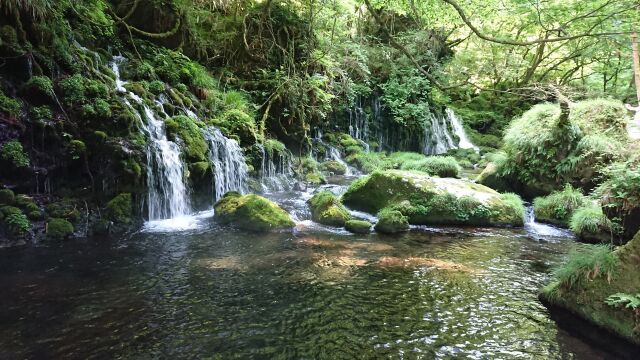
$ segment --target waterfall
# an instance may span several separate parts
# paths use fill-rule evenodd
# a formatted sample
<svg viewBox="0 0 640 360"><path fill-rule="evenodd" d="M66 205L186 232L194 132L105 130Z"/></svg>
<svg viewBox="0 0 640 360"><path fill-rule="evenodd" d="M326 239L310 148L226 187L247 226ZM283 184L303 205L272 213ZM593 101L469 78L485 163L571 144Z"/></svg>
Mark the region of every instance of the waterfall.
<svg viewBox="0 0 640 360"><path fill-rule="evenodd" d="M236 141L225 137L220 130L214 127L209 127L204 130L204 135L209 144L209 157L213 174L213 191L215 200L218 201L227 191L236 191L243 193L247 193L247 186L248 170L242 150Z"/></svg>
<svg viewBox="0 0 640 360"><path fill-rule="evenodd" d="M111 67L115 75L116 90L123 95L123 101L140 120L142 130L149 139L146 149L147 167L147 183L148 193L147 198L148 216L149 220L156 220L173 218L185 215L190 212L189 200L187 187L184 181L184 169L179 146L175 143L167 139L163 121L157 118L155 113L145 104L141 98L125 89L126 82L120 78L120 65L125 59L121 56L116 56L111 63ZM131 104L129 99L133 100L143 108L144 120L140 114Z"/></svg>
<svg viewBox="0 0 640 360"><path fill-rule="evenodd" d="M369 139L369 128L368 123L367 116L362 106L361 96L358 96L353 106L349 110L349 126L348 128L350 136L360 141L361 143L366 144ZM369 145L365 146L368 152L368 146Z"/></svg>
<svg viewBox="0 0 640 360"><path fill-rule="evenodd" d="M327 154L330 159L335 161L345 166L346 170L344 175L347 176L353 175L353 173L350 167L342 158L339 150L335 147L331 145L326 144L328 154Z"/></svg>
<svg viewBox="0 0 640 360"><path fill-rule="evenodd" d="M468 138L465 131L459 118L452 109L448 108L446 110L446 114L453 129L455 134L459 139L458 147L462 149L473 149L477 151L480 149L472 143Z"/></svg>
<svg viewBox="0 0 640 360"><path fill-rule="evenodd" d="M469 141L460 120L456 115L453 110L447 108L445 112L445 116L436 116L433 113L429 115L429 126L424 128L424 134L423 153L431 155L442 154L457 148L478 150L478 148ZM459 140L458 144L455 143L451 133L452 130Z"/></svg>
<svg viewBox="0 0 640 360"><path fill-rule="evenodd" d="M263 192L267 193L275 191L281 191L290 190L292 187L292 180L295 178L290 156L279 154L270 154L267 152L262 144L258 144L262 157L260 175L260 182Z"/></svg>

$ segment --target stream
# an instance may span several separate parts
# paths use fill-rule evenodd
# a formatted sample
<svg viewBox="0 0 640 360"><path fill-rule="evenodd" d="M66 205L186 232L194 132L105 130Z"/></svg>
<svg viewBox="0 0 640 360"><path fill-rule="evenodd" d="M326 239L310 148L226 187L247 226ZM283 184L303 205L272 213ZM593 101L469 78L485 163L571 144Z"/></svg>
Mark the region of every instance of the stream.
<svg viewBox="0 0 640 360"><path fill-rule="evenodd" d="M92 238L81 241L44 243L34 247L0 249L0 359L29 358L63 358L68 359L117 358L329 358L609 359L616 356L558 327L537 297L537 290L546 283L550 267L560 262L574 241L570 232L530 221L524 229L413 227L409 233L393 236L352 234L313 223L305 202L315 190L281 191L267 195L293 214L298 224L293 233L254 234L221 227L211 220L212 210L176 220L153 221L137 232L115 239ZM336 176L325 187L339 194L351 179Z"/></svg>

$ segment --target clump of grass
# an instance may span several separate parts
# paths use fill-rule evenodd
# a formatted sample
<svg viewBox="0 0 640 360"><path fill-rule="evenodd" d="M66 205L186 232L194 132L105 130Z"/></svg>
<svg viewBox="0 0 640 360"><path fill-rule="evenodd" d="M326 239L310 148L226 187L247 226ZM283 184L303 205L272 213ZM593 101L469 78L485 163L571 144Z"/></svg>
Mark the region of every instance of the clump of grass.
<svg viewBox="0 0 640 360"><path fill-rule="evenodd" d="M567 259L553 271L554 282L558 284L558 288L570 289L582 285L588 281L601 277L605 278L610 282L613 277L618 264L618 259L609 245L600 245L579 244L568 255Z"/></svg>
<svg viewBox="0 0 640 360"><path fill-rule="evenodd" d="M601 207L594 204L582 207L576 210L570 220L570 229L580 237L584 237L585 235L603 233L611 233L614 229L614 225L610 219L604 214Z"/></svg>
<svg viewBox="0 0 640 360"><path fill-rule="evenodd" d="M565 225L569 225L569 222L574 212L579 208L587 204L588 200L579 189L574 189L571 185L567 184L563 190L555 192L545 197L539 197L534 200L534 210L535 216L541 220Z"/></svg>
<svg viewBox="0 0 640 360"><path fill-rule="evenodd" d="M436 175L440 177L458 177L461 168L456 159L451 156L422 156L421 158L404 162L400 168L404 170L415 170L424 172L430 175Z"/></svg>

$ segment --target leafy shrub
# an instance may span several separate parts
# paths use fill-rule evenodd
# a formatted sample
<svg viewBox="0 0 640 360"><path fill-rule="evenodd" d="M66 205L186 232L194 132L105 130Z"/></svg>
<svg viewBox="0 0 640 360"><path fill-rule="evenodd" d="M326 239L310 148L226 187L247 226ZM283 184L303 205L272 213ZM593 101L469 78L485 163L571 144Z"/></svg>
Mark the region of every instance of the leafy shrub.
<svg viewBox="0 0 640 360"><path fill-rule="evenodd" d="M571 185L567 184L564 189L565 190L555 192L545 197L539 197L534 200L534 210L535 216L541 220L566 225L568 224L574 211L583 206L587 203L587 199L580 190L574 189Z"/></svg>
<svg viewBox="0 0 640 360"><path fill-rule="evenodd" d="M579 244L568 255L567 259L553 271L554 280L558 282L560 286L566 289L570 289L587 281L600 277L604 277L610 280L613 276L618 264L618 259L613 252L609 245L599 245Z"/></svg>
<svg viewBox="0 0 640 360"><path fill-rule="evenodd" d="M13 236L20 237L26 235L31 227L31 224L28 219L24 214L20 213L11 213L5 217L4 220L9 230Z"/></svg>
<svg viewBox="0 0 640 360"><path fill-rule="evenodd" d="M165 85L163 82L156 80L149 82L149 90L152 94L157 95L161 94L165 89Z"/></svg>
<svg viewBox="0 0 640 360"><path fill-rule="evenodd" d="M5 96L0 90L0 112L4 113L12 117L16 117L20 114L21 106L20 102L18 100Z"/></svg>
<svg viewBox="0 0 640 360"><path fill-rule="evenodd" d="M4 160L12 164L17 168L21 168L30 166L30 161L27 155L24 151L22 145L19 141L15 140L11 140L3 144L0 150L0 157Z"/></svg>
<svg viewBox="0 0 640 360"><path fill-rule="evenodd" d="M626 308L633 310L637 314L640 309L640 294L635 295L624 293L617 293L608 297L606 301L605 301L608 305L616 307L623 306Z"/></svg>

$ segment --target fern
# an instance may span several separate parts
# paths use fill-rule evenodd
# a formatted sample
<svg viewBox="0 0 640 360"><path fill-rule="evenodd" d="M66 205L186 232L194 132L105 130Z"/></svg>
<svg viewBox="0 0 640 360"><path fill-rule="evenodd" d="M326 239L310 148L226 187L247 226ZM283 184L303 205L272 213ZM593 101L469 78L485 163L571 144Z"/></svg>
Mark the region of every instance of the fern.
<svg viewBox="0 0 640 360"><path fill-rule="evenodd" d="M640 310L640 294L635 295L624 293L617 293L608 297L606 301L605 301L608 305L616 307L620 306L624 306L626 308L631 309L635 311Z"/></svg>

